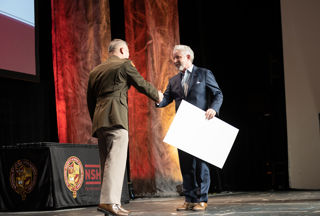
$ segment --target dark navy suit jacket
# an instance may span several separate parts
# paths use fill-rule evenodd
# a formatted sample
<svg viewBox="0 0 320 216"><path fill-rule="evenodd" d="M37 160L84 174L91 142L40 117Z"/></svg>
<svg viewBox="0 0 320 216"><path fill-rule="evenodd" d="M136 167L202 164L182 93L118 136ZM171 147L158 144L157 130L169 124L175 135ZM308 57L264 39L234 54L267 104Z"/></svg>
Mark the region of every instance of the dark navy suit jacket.
<svg viewBox="0 0 320 216"><path fill-rule="evenodd" d="M174 76L170 79L165 92L164 97L160 104L156 107L164 107L171 103L175 99L175 107L177 111L182 100L183 99L192 104L205 111L210 108L214 109L218 114L223 101L223 95L217 83L213 74L210 70L204 68L198 67L194 65L191 75L189 79L189 85L187 97L185 97L181 84L182 76L183 76L181 72Z"/></svg>

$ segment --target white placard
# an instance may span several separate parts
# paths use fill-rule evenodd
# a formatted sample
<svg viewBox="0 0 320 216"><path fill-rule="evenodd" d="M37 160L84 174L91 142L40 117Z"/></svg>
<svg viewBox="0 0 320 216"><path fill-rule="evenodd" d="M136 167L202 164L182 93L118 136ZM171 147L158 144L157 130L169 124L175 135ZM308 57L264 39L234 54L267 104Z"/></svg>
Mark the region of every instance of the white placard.
<svg viewBox="0 0 320 216"><path fill-rule="evenodd" d="M215 117L209 120L205 119L205 112L197 107L183 100L182 101L176 114L163 141L177 148L201 159L220 168L222 168L226 160L234 142L239 130L238 129Z"/></svg>

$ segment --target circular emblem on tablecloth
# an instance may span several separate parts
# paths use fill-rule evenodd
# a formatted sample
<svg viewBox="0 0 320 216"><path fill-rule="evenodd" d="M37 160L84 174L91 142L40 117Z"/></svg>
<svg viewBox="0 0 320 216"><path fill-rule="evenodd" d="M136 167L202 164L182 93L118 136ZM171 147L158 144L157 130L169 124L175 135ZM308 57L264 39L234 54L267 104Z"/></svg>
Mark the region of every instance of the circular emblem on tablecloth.
<svg viewBox="0 0 320 216"><path fill-rule="evenodd" d="M13 165L10 170L10 184L14 191L20 195L21 195L22 200L26 200L26 195L32 191L36 183L37 179L38 172L36 166L30 161L26 159L23 159L16 161Z"/></svg>
<svg viewBox="0 0 320 216"><path fill-rule="evenodd" d="M76 198L77 196L77 192L81 187L83 182L84 176L84 171L83 166L79 158L75 156L72 156L68 158L64 166L64 180L66 185L69 190L73 192L73 197Z"/></svg>

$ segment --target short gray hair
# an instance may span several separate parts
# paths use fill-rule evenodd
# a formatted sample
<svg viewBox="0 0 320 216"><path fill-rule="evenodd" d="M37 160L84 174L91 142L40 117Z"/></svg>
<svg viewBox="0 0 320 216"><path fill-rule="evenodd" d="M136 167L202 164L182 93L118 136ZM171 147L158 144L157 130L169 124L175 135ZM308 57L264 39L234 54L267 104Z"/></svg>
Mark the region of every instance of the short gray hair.
<svg viewBox="0 0 320 216"><path fill-rule="evenodd" d="M126 42L126 41L119 39L113 39L110 43L108 48L108 52L110 53L114 52L119 45L126 44L124 45L128 46Z"/></svg>
<svg viewBox="0 0 320 216"><path fill-rule="evenodd" d="M190 55L190 59L192 63L194 59L194 53L193 51L189 46L185 45L175 45L174 48L173 52L177 50L181 51L182 53L186 55L188 54Z"/></svg>

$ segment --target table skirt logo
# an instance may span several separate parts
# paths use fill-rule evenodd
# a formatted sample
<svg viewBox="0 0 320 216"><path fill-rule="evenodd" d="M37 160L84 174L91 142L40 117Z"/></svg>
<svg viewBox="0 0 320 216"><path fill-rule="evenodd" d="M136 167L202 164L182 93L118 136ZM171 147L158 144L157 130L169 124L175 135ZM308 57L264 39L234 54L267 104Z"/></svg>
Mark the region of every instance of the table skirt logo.
<svg viewBox="0 0 320 216"><path fill-rule="evenodd" d="M36 183L37 179L38 172L36 167L33 163L26 159L22 159L17 161L16 161L11 168L10 173L10 182L11 186L15 192L21 195L22 200L25 200L28 193L29 193L33 190Z"/></svg>
<svg viewBox="0 0 320 216"><path fill-rule="evenodd" d="M73 194L73 198L76 198L77 196L77 191L81 188L84 178L84 169L82 164L79 158L74 156L72 156L68 158L64 166L64 180L67 187Z"/></svg>

